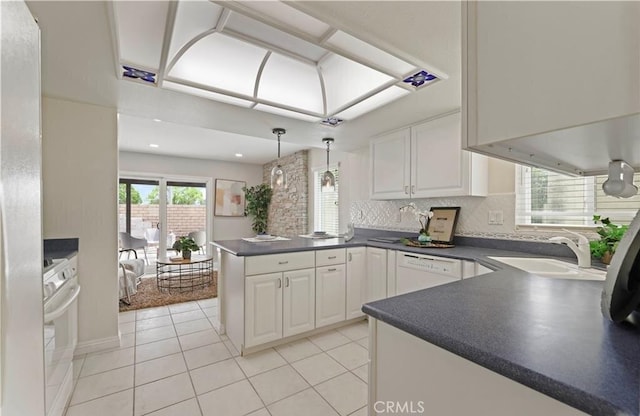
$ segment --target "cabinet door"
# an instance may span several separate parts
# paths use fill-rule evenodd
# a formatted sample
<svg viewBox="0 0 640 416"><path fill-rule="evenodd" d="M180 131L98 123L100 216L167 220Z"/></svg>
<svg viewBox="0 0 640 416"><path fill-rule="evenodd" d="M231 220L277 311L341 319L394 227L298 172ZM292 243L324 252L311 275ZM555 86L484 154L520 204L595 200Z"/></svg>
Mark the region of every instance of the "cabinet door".
<svg viewBox="0 0 640 416"><path fill-rule="evenodd" d="M346 276L346 319L356 318L364 315L361 309L362 305L365 301L366 297L366 247L348 248L347 251Z"/></svg>
<svg viewBox="0 0 640 416"><path fill-rule="evenodd" d="M371 160L370 170L371 172L371 199L396 199L409 198L410 190L410 130L407 128L402 130L389 134L373 140L370 146Z"/></svg>
<svg viewBox="0 0 640 416"><path fill-rule="evenodd" d="M345 297L346 293L345 274L345 269L344 265L336 265L316 269L316 328L345 320Z"/></svg>
<svg viewBox="0 0 640 416"><path fill-rule="evenodd" d="M249 347L268 342L282 338L282 273L271 273L246 277L245 286L245 347Z"/></svg>
<svg viewBox="0 0 640 416"><path fill-rule="evenodd" d="M367 258L366 295L366 302L387 298L387 250L373 247L367 247Z"/></svg>
<svg viewBox="0 0 640 416"><path fill-rule="evenodd" d="M283 336L286 337L315 329L315 268L286 272L283 273L284 282L283 301Z"/></svg>

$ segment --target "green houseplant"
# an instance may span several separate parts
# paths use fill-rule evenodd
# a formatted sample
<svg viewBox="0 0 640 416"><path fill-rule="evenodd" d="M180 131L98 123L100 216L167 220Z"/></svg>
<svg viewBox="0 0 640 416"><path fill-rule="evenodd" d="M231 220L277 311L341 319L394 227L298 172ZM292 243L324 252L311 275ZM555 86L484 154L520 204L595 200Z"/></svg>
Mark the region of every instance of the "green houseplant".
<svg viewBox="0 0 640 416"><path fill-rule="evenodd" d="M590 250L593 257L601 259L603 263L608 264L616 250L620 240L628 229L628 225L618 225L611 223L610 218L603 218L599 215L594 215L593 219L596 224L600 223L601 224L596 231L601 236L599 240L590 241Z"/></svg>
<svg viewBox="0 0 640 416"><path fill-rule="evenodd" d="M266 184L260 184L249 188L243 187L246 202L245 215L253 217L252 230L258 234L262 234L266 233L267 229L268 214L273 190Z"/></svg>
<svg viewBox="0 0 640 416"><path fill-rule="evenodd" d="M173 244L172 248L179 252L182 252L182 257L186 260L191 258L191 252L199 250L199 247L195 241L192 238L184 236L186 237L179 237Z"/></svg>

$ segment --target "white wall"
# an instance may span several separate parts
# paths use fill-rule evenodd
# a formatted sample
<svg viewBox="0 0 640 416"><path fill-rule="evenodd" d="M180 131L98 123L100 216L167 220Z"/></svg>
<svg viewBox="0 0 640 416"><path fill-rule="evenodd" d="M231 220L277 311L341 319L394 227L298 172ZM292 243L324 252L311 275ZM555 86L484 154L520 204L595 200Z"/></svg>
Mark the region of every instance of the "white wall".
<svg viewBox="0 0 640 416"><path fill-rule="evenodd" d="M79 238L79 282L82 288L79 298L79 348L94 345L98 348L107 347L109 343L118 342L117 217L117 124L116 109L44 97L42 110L43 132L43 238Z"/></svg>
<svg viewBox="0 0 640 416"><path fill-rule="evenodd" d="M245 181L248 187L262 183L262 165L226 162L209 160L177 157L129 152L120 152L119 160L120 172L132 172L156 175L167 175L200 177L212 179L212 186L215 187L215 179L227 179ZM227 217L213 216L213 240L237 239L255 234L251 229L251 219L247 217Z"/></svg>

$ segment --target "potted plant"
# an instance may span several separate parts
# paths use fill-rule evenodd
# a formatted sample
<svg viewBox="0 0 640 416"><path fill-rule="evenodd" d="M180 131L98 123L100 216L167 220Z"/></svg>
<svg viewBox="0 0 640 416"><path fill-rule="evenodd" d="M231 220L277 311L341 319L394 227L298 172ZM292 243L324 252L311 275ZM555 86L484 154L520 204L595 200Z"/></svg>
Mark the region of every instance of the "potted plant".
<svg viewBox="0 0 640 416"><path fill-rule="evenodd" d="M590 250L593 257L600 259L602 263L609 264L613 255L616 250L620 240L628 229L628 225L618 225L611 223L610 218L602 218L598 215L594 215L593 219L595 224L599 223L601 224L596 231L601 236L599 240L590 241Z"/></svg>
<svg viewBox="0 0 640 416"><path fill-rule="evenodd" d="M179 252L182 252L183 259L187 260L191 259L191 252L199 250L199 247L195 241L195 240L189 237L185 236L186 237L180 237L175 241L173 245L173 249Z"/></svg>
<svg viewBox="0 0 640 416"><path fill-rule="evenodd" d="M245 215L253 216L252 229L257 234L262 234L266 233L269 208L272 196L272 189L266 184L260 184L249 188L244 187L246 204Z"/></svg>

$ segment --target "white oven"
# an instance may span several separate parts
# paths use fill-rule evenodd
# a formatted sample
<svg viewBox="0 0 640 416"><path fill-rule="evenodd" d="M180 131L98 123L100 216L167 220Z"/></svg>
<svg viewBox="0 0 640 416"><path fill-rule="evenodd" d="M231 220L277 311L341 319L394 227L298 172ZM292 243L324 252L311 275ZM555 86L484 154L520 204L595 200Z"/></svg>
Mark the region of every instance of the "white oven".
<svg viewBox="0 0 640 416"><path fill-rule="evenodd" d="M75 348L77 343L77 323L78 315L77 298L80 292L77 275L77 261L75 256L70 259L56 259L52 265L46 267L43 278L44 282L44 347L46 416L62 416L71 394L73 386L73 366L72 362Z"/></svg>

